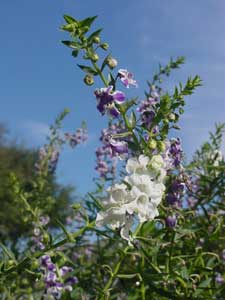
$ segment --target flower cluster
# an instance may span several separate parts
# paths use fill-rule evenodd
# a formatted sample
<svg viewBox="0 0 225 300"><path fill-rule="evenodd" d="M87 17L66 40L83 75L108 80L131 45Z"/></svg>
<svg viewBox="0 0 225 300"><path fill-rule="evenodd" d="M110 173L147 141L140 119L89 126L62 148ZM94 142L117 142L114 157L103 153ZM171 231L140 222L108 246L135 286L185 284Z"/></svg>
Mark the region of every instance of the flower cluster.
<svg viewBox="0 0 225 300"><path fill-rule="evenodd" d="M149 129L155 116L155 110L156 110L155 106L160 100L160 94L156 87L152 86L151 85L150 91L148 96L149 96L146 100L142 101L137 109L137 110L141 115L142 126L144 126Z"/></svg>
<svg viewBox="0 0 225 300"><path fill-rule="evenodd" d="M154 155L150 160L148 156L141 155L137 158L129 158L126 165L126 170L129 175L124 178L124 183L120 184L116 184L112 186L107 190L108 196L103 203L105 210L97 214L96 225L100 226L109 225L114 229L119 228L120 230L121 237L129 241L133 240L129 233L134 220L134 217L137 216L140 223L150 220L152 220L158 215L158 211L157 207L161 201L165 188L163 181L166 174L162 157L159 155Z"/></svg>
<svg viewBox="0 0 225 300"><path fill-rule="evenodd" d="M172 138L171 140L167 141L166 142L166 150L164 154L164 161L165 161L167 165L167 169L171 169L175 167L176 168L180 166L183 157L183 153L181 145L181 140L178 138Z"/></svg>
<svg viewBox="0 0 225 300"><path fill-rule="evenodd" d="M33 252L37 250L43 250L45 249L45 245L44 241L45 239L44 235L43 230L48 224L50 220L51 219L47 216L41 216L38 223L35 223L34 226L35 226L33 231L33 235L31 239L34 243L34 244L31 249Z"/></svg>
<svg viewBox="0 0 225 300"><path fill-rule="evenodd" d="M45 145L39 149L38 161L35 165L35 168L38 173L41 173L45 168L47 163L47 168L49 173L54 173L56 169L59 158L60 152L58 149L59 148L52 148L48 146L50 145Z"/></svg>
<svg viewBox="0 0 225 300"><path fill-rule="evenodd" d="M128 153L128 145L126 141L117 140L113 138L113 135L123 132L125 130L121 124L122 123L115 123L110 126L106 129L103 129L101 134L100 141L102 142L102 146L97 148L96 152L97 164L96 168L95 169L97 170L101 177L106 177L107 173L114 173L114 166L116 165L117 159L118 158L125 158ZM110 165L112 162L112 168Z"/></svg>
<svg viewBox="0 0 225 300"><path fill-rule="evenodd" d="M177 178L172 183L170 187L169 192L166 198L168 204L172 206L179 207L183 206L181 201L183 193L185 188L185 184L183 183L181 179Z"/></svg>
<svg viewBox="0 0 225 300"><path fill-rule="evenodd" d="M64 134L65 136L66 141L68 141L69 145L73 148L79 144L83 143L87 141L88 137L87 129L83 127L79 128L78 128L74 134L66 133Z"/></svg>
<svg viewBox="0 0 225 300"><path fill-rule="evenodd" d="M73 285L77 283L78 281L77 277L69 275L73 272L73 268L66 266L62 266L61 268L57 268L56 264L53 263L51 257L48 255L43 255L40 259L41 268L43 272L43 277L45 285L45 292L44 299L49 300L60 299L63 292L67 291L71 292L73 288Z"/></svg>

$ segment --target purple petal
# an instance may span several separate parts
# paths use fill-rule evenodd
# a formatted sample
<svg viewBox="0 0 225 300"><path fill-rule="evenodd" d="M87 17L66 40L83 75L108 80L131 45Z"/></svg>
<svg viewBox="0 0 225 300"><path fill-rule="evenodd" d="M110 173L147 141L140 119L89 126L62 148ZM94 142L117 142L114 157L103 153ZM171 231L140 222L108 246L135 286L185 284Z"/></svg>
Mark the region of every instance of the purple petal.
<svg viewBox="0 0 225 300"><path fill-rule="evenodd" d="M126 98L124 93L120 91L116 91L112 94L113 96L113 98L116 103L120 103L124 102L125 98Z"/></svg>

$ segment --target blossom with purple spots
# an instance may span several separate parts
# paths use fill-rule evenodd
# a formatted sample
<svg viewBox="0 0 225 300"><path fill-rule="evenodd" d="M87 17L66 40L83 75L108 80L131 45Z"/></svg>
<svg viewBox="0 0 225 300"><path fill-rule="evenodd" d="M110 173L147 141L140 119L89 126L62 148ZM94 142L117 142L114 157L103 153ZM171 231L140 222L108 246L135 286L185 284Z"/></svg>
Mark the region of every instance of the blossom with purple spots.
<svg viewBox="0 0 225 300"><path fill-rule="evenodd" d="M124 102L125 100L125 95L123 92L119 91L113 91L113 86L109 86L109 87L99 89L95 91L95 95L97 99L98 103L97 104L97 108L102 115L103 115L106 113L113 117L118 117L120 113L118 109L116 108L115 103L118 104L120 104Z"/></svg>
<svg viewBox="0 0 225 300"><path fill-rule="evenodd" d="M131 84L132 85L136 87L138 86L136 80L133 79L133 74L125 69L119 69L118 74L119 78L120 76L121 81L126 88L129 88Z"/></svg>

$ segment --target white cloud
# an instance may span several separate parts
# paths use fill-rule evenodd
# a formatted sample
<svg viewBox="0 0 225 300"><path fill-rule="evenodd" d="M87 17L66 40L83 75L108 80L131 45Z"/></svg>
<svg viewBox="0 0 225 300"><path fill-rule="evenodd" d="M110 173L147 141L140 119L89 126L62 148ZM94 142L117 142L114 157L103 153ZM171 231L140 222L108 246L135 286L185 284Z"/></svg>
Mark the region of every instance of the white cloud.
<svg viewBox="0 0 225 300"><path fill-rule="evenodd" d="M37 144L39 145L45 143L46 139L50 132L49 127L49 125L42 122L34 121L26 121L22 123L21 128L23 135L26 140L27 141L32 144Z"/></svg>

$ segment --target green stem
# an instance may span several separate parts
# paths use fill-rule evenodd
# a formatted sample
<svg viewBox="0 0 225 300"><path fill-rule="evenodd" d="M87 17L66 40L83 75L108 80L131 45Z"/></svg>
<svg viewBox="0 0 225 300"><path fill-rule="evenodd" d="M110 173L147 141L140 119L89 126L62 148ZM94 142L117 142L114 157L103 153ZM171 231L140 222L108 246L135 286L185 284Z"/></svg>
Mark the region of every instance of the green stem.
<svg viewBox="0 0 225 300"><path fill-rule="evenodd" d="M71 241L67 236L66 238L52 245L48 248L43 251L34 253L32 257L27 257L20 262L15 266L11 267L11 268L6 270L2 275L6 275L10 274L10 273L22 268L23 267L25 267L32 259L37 258L38 258L43 255L47 252L65 244ZM71 233L71 238L74 239L75 239L82 235L85 231L90 230L94 227L95 223L95 221L90 222L92 223L87 224L87 225L76 232L72 234Z"/></svg>
<svg viewBox="0 0 225 300"><path fill-rule="evenodd" d="M123 254L120 258L115 267L113 272L112 272L108 281L103 289L103 294L100 299L100 300L109 299L105 297L107 297L107 293L112 284L120 269L120 267L122 263L122 262L126 256L127 253L130 248L130 246L127 246L124 251Z"/></svg>
<svg viewBox="0 0 225 300"><path fill-rule="evenodd" d="M105 86L108 87L108 83L106 79L96 63L92 61L92 65L93 65L96 71L102 80Z"/></svg>

